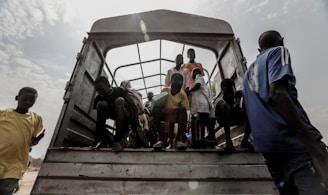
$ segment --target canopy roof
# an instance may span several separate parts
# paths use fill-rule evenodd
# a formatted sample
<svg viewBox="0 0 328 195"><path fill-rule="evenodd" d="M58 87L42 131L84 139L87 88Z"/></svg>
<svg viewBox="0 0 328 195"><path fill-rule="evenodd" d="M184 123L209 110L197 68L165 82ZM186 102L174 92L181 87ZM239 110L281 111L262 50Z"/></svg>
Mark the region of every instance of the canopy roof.
<svg viewBox="0 0 328 195"><path fill-rule="evenodd" d="M148 33L157 32L182 33L186 33L190 32L195 33L204 33L227 34L233 34L232 28L226 21L218 19L189 14L174 11L166 10L155 10L151 11L120 16L101 19L96 21L93 25L90 32L92 33L103 32L118 32L122 33L127 32L142 32L141 23L139 22L143 21L146 27Z"/></svg>
<svg viewBox="0 0 328 195"><path fill-rule="evenodd" d="M175 66L175 56L179 53L183 54L185 62L187 62L186 49L193 48L196 52L196 61L200 60L207 72L205 80L207 81L219 71L215 67L219 58L219 53L229 46L229 42L234 40L234 34L230 24L223 20L169 10L154 10L145 12L137 13L126 15L99 19L92 25L88 39L96 42L97 49L106 59L106 67L112 78L109 79L112 85L118 86L122 80L127 79L131 81L134 88L140 91L144 98L145 98L148 91L153 90L159 93L164 84L164 80L167 70L171 67ZM133 56L136 56L134 61L130 60ZM164 54L169 52L170 55ZM127 74L128 73L133 73L133 75Z"/></svg>

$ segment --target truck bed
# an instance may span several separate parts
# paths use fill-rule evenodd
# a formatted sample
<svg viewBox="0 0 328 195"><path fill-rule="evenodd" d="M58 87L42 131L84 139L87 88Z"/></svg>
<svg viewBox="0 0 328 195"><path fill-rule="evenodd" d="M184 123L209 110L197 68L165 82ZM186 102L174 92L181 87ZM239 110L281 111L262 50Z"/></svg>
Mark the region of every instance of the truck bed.
<svg viewBox="0 0 328 195"><path fill-rule="evenodd" d="M238 150L234 153L230 154L216 149L188 149L185 151L178 151L174 149L170 149L163 151L155 151L152 149L126 149L122 152L116 153L109 148L104 148L97 151L90 150L89 148L58 148L48 150L46 159L41 167L37 180L32 191L32 195L45 194L278 194L260 154L256 153L250 153Z"/></svg>

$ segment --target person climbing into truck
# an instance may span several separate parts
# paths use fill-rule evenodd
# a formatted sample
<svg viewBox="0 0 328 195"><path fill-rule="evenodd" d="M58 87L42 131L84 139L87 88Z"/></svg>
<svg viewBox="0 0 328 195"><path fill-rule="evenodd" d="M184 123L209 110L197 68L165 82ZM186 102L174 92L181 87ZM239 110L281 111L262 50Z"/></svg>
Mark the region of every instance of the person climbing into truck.
<svg viewBox="0 0 328 195"><path fill-rule="evenodd" d="M179 150L184 150L188 148L186 143L187 139L186 137L187 119L187 110L189 110L189 103L188 98L184 90L182 90L183 80L183 76L178 73L174 73L171 78L171 87L166 87L162 89L162 93L167 93L167 98L164 104L164 108L160 106L156 106L156 101L152 111L154 123L159 132L159 141L153 145L153 148L159 150L166 147L166 140L164 129L161 129L160 121L164 120L169 123L169 131L170 145L175 146ZM178 123L178 130L176 138L176 145L173 141L173 137L174 123Z"/></svg>
<svg viewBox="0 0 328 195"><path fill-rule="evenodd" d="M245 122L244 136L242 140L241 147L253 152L253 147L251 143L249 143L248 139L251 132L247 117L246 110L242 104L243 100L243 96L242 91L236 91L235 82L231 79L223 79L221 82L221 94L214 100L215 110L215 117L220 126L224 127L224 131L226 140L226 146L224 150L227 152L233 152L236 150L234 146L231 138L230 131L231 126L237 125Z"/></svg>
<svg viewBox="0 0 328 195"><path fill-rule="evenodd" d="M123 146L120 143L125 136L129 131L129 125L133 132L137 133L136 141L140 141L146 146L148 145L148 141L144 140L144 136L138 134L142 133L138 115L138 111L137 107L128 94L123 88L117 87L112 87L109 83L108 79L104 76L99 76L95 81L95 88L98 94L95 98L93 108L97 110L97 116L95 136L95 140L96 144L93 148L97 149L101 147L106 147L111 144L108 135L106 127L106 120L109 118L115 121L116 128L115 133L113 140L112 146L112 150L117 151L123 150Z"/></svg>

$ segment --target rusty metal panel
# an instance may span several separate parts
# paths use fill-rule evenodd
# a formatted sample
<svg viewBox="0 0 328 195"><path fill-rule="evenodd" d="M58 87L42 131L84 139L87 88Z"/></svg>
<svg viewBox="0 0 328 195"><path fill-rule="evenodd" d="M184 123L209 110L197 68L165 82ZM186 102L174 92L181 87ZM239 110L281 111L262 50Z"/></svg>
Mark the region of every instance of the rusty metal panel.
<svg viewBox="0 0 328 195"><path fill-rule="evenodd" d="M62 116L59 120L54 135L55 141L51 143L51 146L87 146L93 144L94 137L93 133L95 129L96 114L92 107L94 98L96 93L94 87L94 81L101 71L104 63L104 58L97 48L93 41L88 40L82 51L79 59L70 81L70 86L68 90L70 91L70 97L65 103L62 110Z"/></svg>

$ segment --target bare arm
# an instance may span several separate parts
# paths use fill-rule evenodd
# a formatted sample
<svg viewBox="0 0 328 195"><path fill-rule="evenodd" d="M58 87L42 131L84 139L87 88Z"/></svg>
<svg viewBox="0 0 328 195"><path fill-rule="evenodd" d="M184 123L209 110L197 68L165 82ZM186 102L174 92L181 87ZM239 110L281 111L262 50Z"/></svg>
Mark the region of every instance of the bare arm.
<svg viewBox="0 0 328 195"><path fill-rule="evenodd" d="M171 82L170 83L171 77L171 72L172 71L168 70L165 78L165 86L170 86Z"/></svg>
<svg viewBox="0 0 328 195"><path fill-rule="evenodd" d="M327 155L320 147L319 143L314 139L313 135L309 132L308 128L299 114L292 100L288 94L285 85L281 81L270 84L269 91L269 101L286 122L296 135L300 139L311 156L315 167L322 177L327 186L328 177L328 162Z"/></svg>
<svg viewBox="0 0 328 195"><path fill-rule="evenodd" d="M32 137L31 146L37 145L42 138L44 137L45 133L45 129L43 129L41 133L36 137Z"/></svg>

